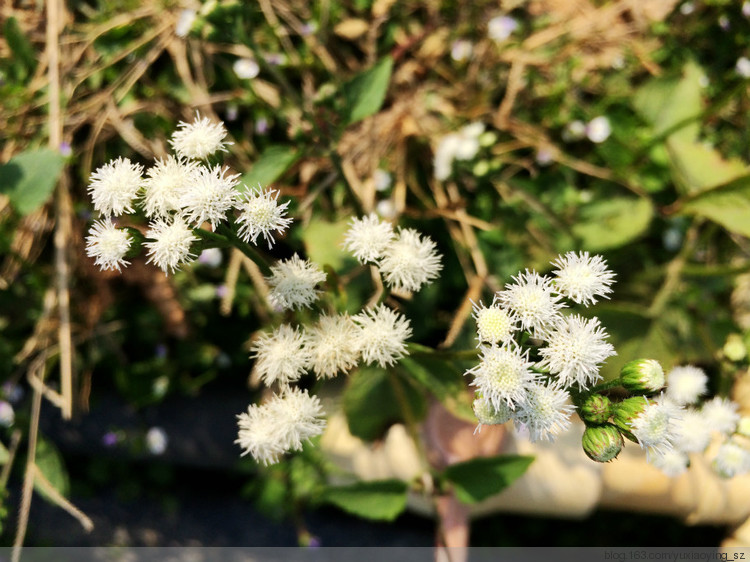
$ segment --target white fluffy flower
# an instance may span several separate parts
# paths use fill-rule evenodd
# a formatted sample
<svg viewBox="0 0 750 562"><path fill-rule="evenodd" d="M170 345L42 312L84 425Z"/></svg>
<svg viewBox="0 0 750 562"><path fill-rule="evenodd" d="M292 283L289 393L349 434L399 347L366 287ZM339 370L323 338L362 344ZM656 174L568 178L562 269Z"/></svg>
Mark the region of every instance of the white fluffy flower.
<svg viewBox="0 0 750 562"><path fill-rule="evenodd" d="M552 440L557 435L567 430L570 425L570 417L575 408L569 401L570 396L567 391L556 386L548 386L541 383L535 383L529 386L525 401L520 404L514 415L514 421L519 424L527 431L532 442L540 440Z"/></svg>
<svg viewBox="0 0 750 562"><path fill-rule="evenodd" d="M498 425L503 424L510 420L513 415L513 411L507 404L503 403L497 409L488 399L481 397L478 393L472 404L473 411L479 423L474 433L481 431L482 425Z"/></svg>
<svg viewBox="0 0 750 562"><path fill-rule="evenodd" d="M153 239L144 243L148 249L148 263L153 263L166 273L174 273L181 264L191 261L195 257L190 251L192 243L199 241L191 229L180 216L175 216L173 220L159 218L154 221L147 232L145 237Z"/></svg>
<svg viewBox="0 0 750 562"><path fill-rule="evenodd" d="M729 440L720 446L713 461L713 466L717 473L725 478L729 478L746 473L750 471L750 451L735 440Z"/></svg>
<svg viewBox="0 0 750 562"><path fill-rule="evenodd" d="M326 274L319 267L308 260L302 260L296 253L292 258L280 261L271 266L272 276L266 279L271 288L269 300L273 306L279 309L290 309L308 307L318 298L320 291L315 288L317 284L326 281Z"/></svg>
<svg viewBox="0 0 750 562"><path fill-rule="evenodd" d="M311 353L305 345L305 337L299 330L288 324L282 324L271 333L262 334L253 344L251 357L255 358L254 368L266 385L270 387L277 381L282 387L298 380L305 371L311 358Z"/></svg>
<svg viewBox="0 0 750 562"><path fill-rule="evenodd" d="M682 452L687 453L693 452L698 453L704 451L708 446L711 440L711 428L706 422L705 418L701 412L691 408L684 411L681 418L676 423L674 444L675 448Z"/></svg>
<svg viewBox="0 0 750 562"><path fill-rule="evenodd" d="M251 454L256 461L268 465L278 462L280 456L286 452L286 445L279 437L280 431L279 420L274 417L268 407L251 404L248 408L248 412L237 415L239 428L238 438L235 442L243 449L241 456Z"/></svg>
<svg viewBox="0 0 750 562"><path fill-rule="evenodd" d="M143 169L141 165L132 163L129 159L120 157L104 165L91 174L88 190L91 196L95 209L105 216L119 215L125 212L133 213L132 204L141 186Z"/></svg>
<svg viewBox="0 0 750 562"><path fill-rule="evenodd" d="M635 436L642 448L646 448L648 459L654 454L661 455L672 449L677 435L677 424L682 415L680 406L661 397L650 402L644 397L643 399L645 403L640 414L630 420L630 432Z"/></svg>
<svg viewBox="0 0 750 562"><path fill-rule="evenodd" d="M322 433L326 424L325 419L321 419L324 415L318 396L310 396L307 390L302 390L296 387L291 387L284 391L282 395L271 400L266 406L271 413L272 417L278 420L279 430L279 438L288 450L301 450L304 442Z"/></svg>
<svg viewBox="0 0 750 562"><path fill-rule="evenodd" d="M116 228L109 217L93 224L86 239L86 250L89 257L95 258L95 264L104 270L115 269L120 271L122 266L130 264L124 259L130 248L132 239L128 231Z"/></svg>
<svg viewBox="0 0 750 562"><path fill-rule="evenodd" d="M178 210L180 195L189 187L197 168L196 162L181 160L170 156L165 160L157 160L154 166L147 170L146 177L143 181L142 185L144 189L144 207L147 217L161 216L166 218L170 212Z"/></svg>
<svg viewBox="0 0 750 562"><path fill-rule="evenodd" d="M395 237L391 224L380 220L376 214L372 213L365 217L354 219L346 233L344 243L344 248L352 253L360 263L374 262L381 257L386 249L391 243Z"/></svg>
<svg viewBox="0 0 750 562"><path fill-rule="evenodd" d="M553 281L558 292L579 304L588 305L597 303L597 297L608 298L608 294L612 292L610 286L614 280L614 273L607 269L607 265L604 259L599 255L589 256L588 252L577 253L569 252L563 256L559 256L553 264L557 269L553 272L556 277Z"/></svg>
<svg viewBox="0 0 750 562"><path fill-rule="evenodd" d="M716 396L711 400L704 403L701 410L705 422L712 431L716 431L725 434L730 434L736 430L741 417L738 411L738 404L730 400Z"/></svg>
<svg viewBox="0 0 750 562"><path fill-rule="evenodd" d="M243 79L251 79L257 77L260 71L260 67L256 60L252 58L239 58L233 64L233 69L238 78Z"/></svg>
<svg viewBox="0 0 750 562"><path fill-rule="evenodd" d="M441 257L437 252L435 243L427 236L421 236L415 229L400 229L397 238L386 247L378 264L386 282L394 290L401 291L416 292L425 284L431 282L438 277L442 268Z"/></svg>
<svg viewBox="0 0 750 562"><path fill-rule="evenodd" d="M489 307L485 307L481 302L479 304L473 303L473 317L475 320L477 328L477 338L480 344L485 343L494 344L509 343L512 339L514 334L517 329L517 319L508 311L495 302Z"/></svg>
<svg viewBox="0 0 750 562"><path fill-rule="evenodd" d="M279 205L278 200L279 190L264 190L259 187L246 190L238 206L240 213L236 221L240 226L238 234L245 242L252 241L253 245L261 234L267 242L270 250L274 241L273 231L281 235L292 222L292 218L285 217L289 201Z"/></svg>
<svg viewBox="0 0 750 562"><path fill-rule="evenodd" d="M667 386L666 393L668 398L678 404L685 405L695 403L701 395L706 393L708 379L704 371L697 367L688 365L674 368L667 374Z"/></svg>
<svg viewBox="0 0 750 562"><path fill-rule="evenodd" d="M481 356L478 365L467 371L466 375L470 373L474 376L472 385L477 387L479 393L492 404L494 408L499 408L504 404L512 408L526 400L528 390L537 377L531 370L532 363L529 361L527 353L514 346L491 347L481 347Z"/></svg>
<svg viewBox="0 0 750 562"><path fill-rule="evenodd" d="M189 223L198 227L204 222L209 221L214 229L225 217L227 212L235 206L240 194L235 188L238 183L239 174L227 175L227 169L222 170L220 166L209 168L200 165L194 174L188 187L181 192L179 199L179 205Z"/></svg>
<svg viewBox="0 0 750 562"><path fill-rule="evenodd" d="M548 369L550 373L557 375L562 385L567 387L575 383L582 388L587 388L601 378L599 371L600 366L607 358L616 354L613 346L605 341L608 335L597 318L586 319L578 315L571 315L564 318L549 335L547 346L538 351L543 359L538 366Z"/></svg>
<svg viewBox="0 0 750 562"><path fill-rule="evenodd" d="M496 41L505 41L518 27L518 23L514 18L507 16L497 16L488 21L488 37Z"/></svg>
<svg viewBox="0 0 750 562"><path fill-rule="evenodd" d="M203 160L218 151L226 151L225 145L230 144L222 141L228 134L222 122L214 122L207 118L202 118L197 114L193 123L179 122L177 130L173 133L170 143L178 155L186 158Z"/></svg>
<svg viewBox="0 0 750 562"><path fill-rule="evenodd" d="M381 304L373 309L366 309L351 319L360 327L357 337L356 346L359 350L363 360L368 363L378 363L382 368L393 364L399 359L408 354L405 343L412 333L409 320L402 315Z"/></svg>
<svg viewBox="0 0 750 562"><path fill-rule="evenodd" d="M609 119L605 116L600 116L591 120L586 127L586 135L591 142L598 143L602 143L610 136L612 131Z"/></svg>
<svg viewBox="0 0 750 562"><path fill-rule="evenodd" d="M523 329L529 331L536 337L543 337L561 318L560 310L565 306L561 301L561 296L555 292L550 279L535 272L527 270L513 278L514 284L507 284L505 290L498 293L498 299L501 304L511 310L519 320Z"/></svg>
<svg viewBox="0 0 750 562"><path fill-rule="evenodd" d="M358 327L348 315L341 315L329 316L324 314L319 319L317 323L306 331L306 345L311 354L310 364L318 379L335 377L339 372L346 372L355 367L359 359L358 336Z"/></svg>
<svg viewBox="0 0 750 562"><path fill-rule="evenodd" d="M650 458L649 462L657 468L668 477L676 477L686 472L689 465L689 458L687 454L681 451L675 450L670 450L661 455L657 455Z"/></svg>

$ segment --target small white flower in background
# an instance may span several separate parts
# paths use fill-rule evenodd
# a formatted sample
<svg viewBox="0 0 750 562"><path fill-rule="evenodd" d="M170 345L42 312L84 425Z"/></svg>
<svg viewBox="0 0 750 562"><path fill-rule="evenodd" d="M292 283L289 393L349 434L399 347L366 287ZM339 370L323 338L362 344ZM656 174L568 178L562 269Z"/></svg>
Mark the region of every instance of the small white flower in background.
<svg viewBox="0 0 750 562"><path fill-rule="evenodd" d="M645 404L640 414L630 421L630 429L642 448L646 449L648 459L655 455L661 455L668 451L673 449L673 445L677 435L677 422L682 416L681 406L667 400L662 395L657 399L650 401L644 397Z"/></svg>
<svg viewBox="0 0 750 562"><path fill-rule="evenodd" d="M717 22L719 26L722 30L727 31L729 30L731 26L729 18L724 14L721 14L718 19Z"/></svg>
<svg viewBox="0 0 750 562"><path fill-rule="evenodd" d="M738 411L739 405L735 402L718 396L702 404L701 413L706 424L711 430L728 435L735 431L737 427L741 417Z"/></svg>
<svg viewBox="0 0 750 562"><path fill-rule="evenodd" d="M250 404L247 412L238 415L238 438L235 442L243 449L241 456L249 454L258 462L268 465L278 462L280 456L286 452L285 445L279 437L279 420L275 418L267 407Z"/></svg>
<svg viewBox="0 0 750 562"><path fill-rule="evenodd" d="M435 151L434 160L434 174L435 178L442 181L448 178L452 170L453 160L461 160L463 161L470 160L476 156L480 148L480 138L486 126L480 122L475 122L465 126L458 133L451 133L441 138Z"/></svg>
<svg viewBox="0 0 750 562"><path fill-rule="evenodd" d="M198 262L211 268L215 268L220 266L223 260L223 256L221 250L218 248L207 248L202 251L198 258Z"/></svg>
<svg viewBox="0 0 750 562"><path fill-rule="evenodd" d="M187 36L191 29L193 24L196 19L197 15L196 11L192 9L185 9L180 12L178 20L176 24L175 32L177 36L183 38Z"/></svg>
<svg viewBox="0 0 750 562"><path fill-rule="evenodd" d="M187 221L198 228L204 222L208 221L214 230L220 222L224 220L228 211L236 206L240 193L235 189L238 183L239 174L227 175L227 170L217 165L213 168L199 167L189 188L182 191L179 200L179 205L182 210Z"/></svg>
<svg viewBox="0 0 750 562"><path fill-rule="evenodd" d="M525 401L518 406L513 418L515 423L520 424L524 430L528 431L529 439L533 442L541 440L553 440L555 436L567 430L570 426L570 418L575 408L569 401L570 397L568 392L556 386L548 386L541 383L535 383L530 386Z"/></svg>
<svg viewBox="0 0 750 562"><path fill-rule="evenodd" d="M485 343L494 344L509 343L512 339L514 334L517 330L517 320L511 313L500 306L495 300L490 307L486 307L480 302L479 304L473 303L473 317L475 320L477 328L477 337L479 344Z"/></svg>
<svg viewBox="0 0 750 562"><path fill-rule="evenodd" d="M233 70L239 79L251 79L257 77L260 71L260 68L257 62L251 58L240 58L235 61L233 65Z"/></svg>
<svg viewBox="0 0 750 562"><path fill-rule="evenodd" d="M281 53L265 53L263 56L265 61L270 65L275 66L281 66L287 63L287 58L285 54Z"/></svg>
<svg viewBox="0 0 750 562"><path fill-rule="evenodd" d="M146 433L146 445L150 453L154 455L161 455L166 451L168 443L168 439L167 435L163 429L158 427L153 427Z"/></svg>
<svg viewBox="0 0 750 562"><path fill-rule="evenodd" d="M750 416L742 416L740 419L736 429L736 432L742 436L750 438Z"/></svg>
<svg viewBox="0 0 750 562"><path fill-rule="evenodd" d="M382 368L393 364L399 359L408 354L405 342L412 334L409 320L402 315L381 304L372 309L367 309L356 315L352 319L359 327L356 345L360 352L362 359L368 363L378 363Z"/></svg>
<svg viewBox="0 0 750 562"><path fill-rule="evenodd" d="M375 211L378 215L384 219L389 220L394 220L398 214L396 206L394 201L390 198L378 201L376 205Z"/></svg>
<svg viewBox="0 0 750 562"><path fill-rule="evenodd" d="M382 256L385 250L396 237L390 222L380 221L376 214L372 213L365 217L353 219L345 235L344 248L353 254L361 264L374 262Z"/></svg>
<svg viewBox="0 0 750 562"><path fill-rule="evenodd" d="M272 276L266 279L271 288L269 299L272 305L280 309L309 308L318 297L320 291L315 288L317 284L326 281L326 274L316 265L307 260L302 260L296 253L292 258L280 261L271 266Z"/></svg>
<svg viewBox="0 0 750 562"><path fill-rule="evenodd" d="M454 61L461 62L468 60L472 56L473 50L473 46L471 42L467 40L463 39L458 39L453 42L451 48L451 57Z"/></svg>
<svg viewBox="0 0 750 562"><path fill-rule="evenodd" d="M95 209L105 216L119 215L125 212L132 213L133 209L132 204L140 189L142 181L143 166L133 163L127 158L120 157L99 168L91 174L88 190L91 196Z"/></svg>
<svg viewBox="0 0 750 562"><path fill-rule="evenodd" d="M691 1L687 1L682 4L681 3L680 10L681 14L685 15L689 15L694 12L695 8L694 3Z"/></svg>
<svg viewBox="0 0 750 562"><path fill-rule="evenodd" d="M149 250L147 263L153 263L167 274L175 272L181 264L191 261L195 257L190 251L192 243L199 241L192 230L181 217L175 216L172 220L159 218L154 221L147 232L146 237L152 239L143 243Z"/></svg>
<svg viewBox="0 0 750 562"><path fill-rule="evenodd" d="M750 59L744 56L739 58L736 62L735 70L741 77L746 78L750 78Z"/></svg>
<svg viewBox="0 0 750 562"><path fill-rule="evenodd" d="M306 346L310 351L311 355L310 366L318 379L333 378L340 372L346 372L356 366L359 358L358 337L358 329L352 318L345 314L330 316L322 314L316 324L306 329Z"/></svg>
<svg viewBox="0 0 750 562"><path fill-rule="evenodd" d="M608 335L597 317L586 319L578 315L571 315L564 318L549 335L547 346L538 351L543 358L538 367L546 368L557 377L563 386L570 386L575 383L581 388L587 389L601 378L599 371L600 366L607 358L616 354L613 346L605 341Z"/></svg>
<svg viewBox="0 0 750 562"><path fill-rule="evenodd" d="M610 123L607 117L603 116L599 116L591 120L586 127L586 135L591 142L597 143L601 143L608 139L612 132Z"/></svg>
<svg viewBox="0 0 750 562"><path fill-rule="evenodd" d="M179 156L191 159L203 160L218 151L226 151L225 146L232 143L224 142L227 132L222 122L215 122L207 118L201 118L200 114L196 114L195 122L189 123L183 121L179 122L177 130L173 133L170 143Z"/></svg>
<svg viewBox="0 0 750 562"><path fill-rule="evenodd" d="M293 220L285 216L290 202L279 204L277 200L279 195L279 190L264 190L260 187L249 189L244 193L243 198L237 205L240 212L237 222L240 226L238 234L245 242L251 241L254 245L259 235L263 235L270 249L275 241L272 233L275 232L280 235L289 227Z"/></svg>
<svg viewBox="0 0 750 562"><path fill-rule="evenodd" d="M499 303L511 310L519 320L523 329L531 332L536 337L543 337L561 318L560 310L565 306L561 301L561 296L555 292L552 282L549 278L540 275L534 271L530 272L528 270L513 277L514 284L506 284L506 288L497 295Z"/></svg>
<svg viewBox="0 0 750 562"><path fill-rule="evenodd" d="M676 450L670 450L661 455L654 456L649 462L668 477L676 477L686 472L689 465L689 456L684 452Z"/></svg>
<svg viewBox="0 0 750 562"><path fill-rule="evenodd" d="M465 373L472 374L474 378L471 385L477 387L479 393L495 408L501 408L503 403L512 409L527 400L529 390L538 376L531 370L533 364L529 361L528 353L515 346L501 346L481 347L480 363Z"/></svg>
<svg viewBox="0 0 750 562"><path fill-rule="evenodd" d="M109 217L93 224L86 239L86 250L89 257L95 258L95 264L104 270L115 269L121 272L121 267L130 264L124 259L130 248L133 239L127 230L116 228Z"/></svg>
<svg viewBox="0 0 750 562"><path fill-rule="evenodd" d="M386 282L392 289L399 291L415 292L420 290L423 285L431 282L437 278L442 268L441 257L437 252L435 243L427 236L421 236L415 229L400 229L395 240L385 248L378 264Z"/></svg>
<svg viewBox="0 0 750 562"><path fill-rule="evenodd" d="M257 372L266 386L271 386L277 381L282 387L298 380L305 372L311 357L311 353L305 345L305 336L297 329L288 324L282 324L271 333L263 333L253 344L251 357L255 359L254 368Z"/></svg>
<svg viewBox="0 0 750 562"><path fill-rule="evenodd" d="M554 161L554 153L553 149L547 146L543 146L538 149L536 154L535 159L538 165L543 167L551 165Z"/></svg>
<svg viewBox="0 0 750 562"><path fill-rule="evenodd" d="M608 294L612 292L610 286L614 281L615 274L608 269L606 262L601 256L597 255L590 257L588 252L569 252L559 258L552 264L557 268L553 273L555 277L553 283L559 293L579 304L587 306L597 303L597 297L608 298Z"/></svg>
<svg viewBox="0 0 750 562"><path fill-rule="evenodd" d="M178 210L180 193L189 188L197 169L196 162L181 160L170 155L166 160L160 159L148 170L142 184L144 191L144 207L145 213L149 218L157 216L167 217L170 212Z"/></svg>
<svg viewBox="0 0 750 562"><path fill-rule="evenodd" d="M562 136L563 141L568 142L574 142L582 139L586 137L586 125L583 121L575 120L566 124L565 128L563 129Z"/></svg>
<svg viewBox="0 0 750 562"><path fill-rule="evenodd" d="M673 368L667 375L667 385L666 394L669 399L680 405L692 404L698 401L699 397L706 393L708 378L703 370L694 366L687 365Z"/></svg>
<svg viewBox="0 0 750 562"><path fill-rule="evenodd" d="M379 168L374 171L373 175L373 179L376 191L381 192L388 190L391 186L392 182L392 178L390 173L385 170Z"/></svg>
<svg viewBox="0 0 750 562"><path fill-rule="evenodd" d="M750 472L750 451L735 440L729 440L720 446L713 461L713 466L717 473L725 478L729 478Z"/></svg>
<svg viewBox="0 0 750 562"><path fill-rule="evenodd" d="M747 18L750 18L750 1L744 1L742 5L741 11L743 16Z"/></svg>
<svg viewBox="0 0 750 562"><path fill-rule="evenodd" d="M488 37L496 41L505 41L512 33L518 29L518 22L514 19L508 16L497 16L488 21Z"/></svg>
<svg viewBox="0 0 750 562"><path fill-rule="evenodd" d="M701 452L707 448L711 440L711 428L706 422L701 412L691 408L684 410L681 419L676 421L674 445L676 449L684 453Z"/></svg>
<svg viewBox="0 0 750 562"><path fill-rule="evenodd" d="M0 401L0 426L5 427L9 427L13 425L15 420L15 415L14 410L12 406L9 402L5 401Z"/></svg>

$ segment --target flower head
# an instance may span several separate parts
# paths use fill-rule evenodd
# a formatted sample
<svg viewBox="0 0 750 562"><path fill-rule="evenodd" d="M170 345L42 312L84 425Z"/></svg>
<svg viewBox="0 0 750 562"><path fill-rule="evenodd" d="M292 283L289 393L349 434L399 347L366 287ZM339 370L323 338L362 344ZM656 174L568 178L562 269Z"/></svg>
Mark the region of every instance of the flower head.
<svg viewBox="0 0 750 562"><path fill-rule="evenodd" d="M651 359L636 359L625 364L622 368L620 374L620 381L624 388L632 392L656 392L662 389L665 384L665 376L662 367L658 361Z"/></svg>
<svg viewBox="0 0 750 562"><path fill-rule="evenodd" d="M680 475L687 471L690 462L687 453L675 449L664 452L662 455L656 455L648 461L667 476L671 477L675 477Z"/></svg>
<svg viewBox="0 0 750 562"><path fill-rule="evenodd" d="M504 404L513 409L516 405L525 401L529 388L536 379L536 374L531 371L532 364L529 360L527 354L514 346L507 345L500 347L494 346L481 348L481 355L479 364L466 372L475 376L472 385L477 387L479 393L496 408L500 408Z"/></svg>
<svg viewBox="0 0 750 562"><path fill-rule="evenodd" d="M717 396L703 404L701 410L702 415L706 424L712 431L716 431L725 434L730 434L735 431L740 420L740 415L737 410L739 406L736 402L723 398Z"/></svg>
<svg viewBox="0 0 750 562"><path fill-rule="evenodd" d="M179 197L179 206L183 211L187 221L192 225L199 226L204 222L209 221L214 229L220 222L224 220L227 212L234 207L239 197L239 192L235 189L239 175L227 175L227 170L217 166L210 168L199 166L193 175L189 186L182 190Z"/></svg>
<svg viewBox="0 0 750 562"><path fill-rule="evenodd" d="M498 41L503 41L510 37L513 32L517 30L518 26L518 22L514 18L507 16L497 16L488 21L488 34L489 38Z"/></svg>
<svg viewBox="0 0 750 562"><path fill-rule="evenodd" d="M109 217L107 218L96 222L92 225L87 241L86 250L89 257L95 258L95 264L104 270L115 269L120 271L122 266L130 264L124 259L130 248L132 241L131 236L127 230L116 228Z"/></svg>
<svg viewBox="0 0 750 562"><path fill-rule="evenodd" d="M584 451L588 457L597 462L609 462L618 456L624 444L623 438L619 430L614 426L610 424L587 426L582 437L582 446Z"/></svg>
<svg viewBox="0 0 750 562"><path fill-rule="evenodd" d="M480 395L478 391L472 405L473 412L479 423L474 433L481 431L482 425L497 425L504 424L512 418L513 410L506 404L501 404L499 408L494 407L490 401Z"/></svg>
<svg viewBox="0 0 750 562"><path fill-rule="evenodd" d="M666 393L668 398L678 404L684 405L694 403L698 400L700 396L706 392L708 379L704 371L697 367L688 365L674 368L667 374L667 386Z"/></svg>
<svg viewBox="0 0 750 562"><path fill-rule="evenodd" d="M268 407L251 404L248 408L248 412L237 415L239 428L238 439L234 442L244 449L240 456L244 456L249 453L258 462L268 465L278 462L280 456L286 452L286 444L279 437L279 420L273 416Z"/></svg>
<svg viewBox="0 0 750 562"><path fill-rule="evenodd" d="M608 298L608 294L612 292L610 286L614 280L614 273L607 269L607 265L601 256L597 255L590 257L588 252L569 252L563 256L561 256L552 264L557 268L554 272L555 278L553 282L558 292L564 296L569 298L575 302L586 306L596 303L598 297Z"/></svg>
<svg viewBox="0 0 750 562"><path fill-rule="evenodd" d="M637 397L629 398L620 403L615 411L614 421L620 427L630 432L637 440L641 447L646 449L649 459L653 454L660 455L673 448L673 444L677 436L677 422L682 416L681 407L661 395L658 399L651 401L644 397Z"/></svg>
<svg viewBox="0 0 750 562"><path fill-rule="evenodd" d="M292 218L285 218L289 201L279 205L277 200L280 193L276 190L264 190L259 187L246 191L238 206L240 214L236 221L240 226L238 234L245 242L252 241L253 245L261 234L267 242L270 250L274 241L273 231L281 235L292 222Z"/></svg>
<svg viewBox="0 0 750 562"><path fill-rule="evenodd" d="M305 337L299 330L288 324L282 324L271 333L262 334L253 344L251 357L255 358L255 369L265 384L270 387L274 382L278 382L282 387L297 381L306 370L311 358L310 350L305 346Z"/></svg>
<svg viewBox="0 0 750 562"><path fill-rule="evenodd" d="M345 237L344 247L354 255L360 263L374 262L380 258L395 237L392 226L388 222L382 221L372 212L369 216L353 219Z"/></svg>
<svg viewBox="0 0 750 562"><path fill-rule="evenodd" d="M352 319L359 327L356 344L364 361L368 363L378 363L382 368L393 364L399 359L408 354L405 343L412 333L409 321L402 315L381 304L375 308L367 309L356 315Z"/></svg>
<svg viewBox="0 0 750 562"><path fill-rule="evenodd" d="M272 305L280 309L290 309L308 307L317 299L320 291L315 288L317 284L325 281L326 275L319 267L308 260L302 260L296 253L292 258L280 261L271 266L272 276L267 280L272 289L269 298Z"/></svg>
<svg viewBox="0 0 750 562"><path fill-rule="evenodd" d="M142 183L144 190L144 207L147 217L161 216L166 218L170 212L178 210L180 204L179 200L181 193L188 189L198 166L195 162L180 159L170 156L165 160L161 159L156 161L155 165L146 172L146 178Z"/></svg>
<svg viewBox="0 0 750 562"><path fill-rule="evenodd" d="M473 303L473 317L475 320L477 328L477 338L480 345L483 343L496 344L509 343L512 339L514 334L517 329L517 320L509 311L501 307L496 301L490 307L486 307L480 302L479 304Z"/></svg>
<svg viewBox="0 0 750 562"><path fill-rule="evenodd" d="M152 223L145 236L153 240L143 243L149 250L147 263L153 263L166 273L174 273L181 264L192 260L196 256L190 252L192 243L199 241L192 230L181 217L176 216L171 220L159 218Z"/></svg>
<svg viewBox="0 0 750 562"><path fill-rule="evenodd" d="M104 165L91 174L88 190L90 192L94 208L104 216L119 215L125 212L133 213L132 203L141 187L143 167L138 164L131 163L129 159L120 157Z"/></svg>
<svg viewBox="0 0 750 562"><path fill-rule="evenodd" d="M707 448L711 439L711 428L706 422L705 418L701 412L691 408L684 410L681 418L675 423L675 433L674 444L675 448L684 453L701 452Z"/></svg>
<svg viewBox="0 0 750 562"><path fill-rule="evenodd" d="M430 282L437 278L442 267L441 257L436 251L434 242L428 237L423 237L414 229L401 229L398 234L396 239L384 249L383 254L378 264L386 282L391 288L400 291L416 292L425 284Z"/></svg>
<svg viewBox="0 0 750 562"><path fill-rule="evenodd" d="M750 472L750 451L735 440L729 440L720 446L713 461L713 466L717 473L725 478L729 478L749 472Z"/></svg>
<svg viewBox="0 0 750 562"><path fill-rule="evenodd" d="M597 318L586 319L578 315L571 315L564 318L550 334L548 338L548 345L540 349L539 353L543 358L539 366L548 369L551 373L556 375L563 386L569 386L575 383L582 388L587 388L601 378L599 371L600 366L607 358L616 354L612 345L605 341L608 335Z"/></svg>
<svg viewBox="0 0 750 562"><path fill-rule="evenodd" d="M554 291L552 283L550 279L527 269L525 272L513 277L514 283L506 285L505 290L497 294L498 301L513 312L520 322L523 329L530 331L537 337L544 337L561 318L560 311L565 305L560 302L561 296Z"/></svg>
<svg viewBox="0 0 750 562"><path fill-rule="evenodd" d="M177 130L173 133L170 143L179 156L191 159L197 159L202 160L218 151L226 151L225 145L232 143L223 142L227 132L222 122L214 122L207 118L202 118L197 114L193 123L179 122Z"/></svg>
<svg viewBox="0 0 750 562"><path fill-rule="evenodd" d="M514 421L522 426L528 431L530 440L534 442L540 440L553 440L555 435L567 430L570 425L570 417L575 408L572 404L568 403L570 397L567 391L556 386L549 386L538 382L530 385L525 401L520 404L514 415Z"/></svg>
<svg viewBox="0 0 750 562"><path fill-rule="evenodd" d="M332 316L322 315L316 324L306 331L306 347L310 350L311 356L310 365L318 379L335 377L339 372L346 372L355 367L359 359L358 336L358 329L352 318L347 315L338 315Z"/></svg>

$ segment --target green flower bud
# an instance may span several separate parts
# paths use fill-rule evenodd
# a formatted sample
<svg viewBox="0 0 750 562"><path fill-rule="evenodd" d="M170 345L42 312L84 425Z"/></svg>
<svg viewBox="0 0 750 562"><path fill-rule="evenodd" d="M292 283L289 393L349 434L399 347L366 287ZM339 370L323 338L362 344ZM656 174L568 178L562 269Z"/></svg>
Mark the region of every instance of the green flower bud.
<svg viewBox="0 0 750 562"><path fill-rule="evenodd" d="M512 411L507 405L503 404L500 408L496 408L485 398L478 394L472 405L474 413L481 425L495 425L505 423L511 419Z"/></svg>
<svg viewBox="0 0 750 562"><path fill-rule="evenodd" d="M582 439L582 444L584 451L589 458L597 462L609 462L618 456L624 444L623 437L616 427L610 424L599 426L590 426L585 429Z"/></svg>
<svg viewBox="0 0 750 562"><path fill-rule="evenodd" d="M592 394L585 399L579 410L581 418L586 422L597 424L603 424L609 419L612 414L612 404L608 397L597 394Z"/></svg>
<svg viewBox="0 0 750 562"><path fill-rule="evenodd" d="M620 375L621 383L628 391L635 392L656 392L662 389L665 385L665 376L662 368L658 361L650 359L638 359L629 362L623 366Z"/></svg>
<svg viewBox="0 0 750 562"><path fill-rule="evenodd" d="M614 405L613 422L622 432L628 439L637 443L639 441L631 434L632 428L631 422L641 415L648 403L647 399L642 396L636 396L624 400Z"/></svg>

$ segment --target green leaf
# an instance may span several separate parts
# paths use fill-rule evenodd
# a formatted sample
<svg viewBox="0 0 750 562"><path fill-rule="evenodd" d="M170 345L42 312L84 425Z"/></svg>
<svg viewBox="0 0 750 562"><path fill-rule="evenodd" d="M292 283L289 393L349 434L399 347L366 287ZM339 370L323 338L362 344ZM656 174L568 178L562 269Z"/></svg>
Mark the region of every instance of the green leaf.
<svg viewBox="0 0 750 562"><path fill-rule="evenodd" d="M647 230L654 213L653 206L646 198L615 197L605 200L597 201L581 208L579 219L572 228L573 233L581 240L582 249L593 251L599 251L622 246L639 237Z"/></svg>
<svg viewBox="0 0 750 562"><path fill-rule="evenodd" d="M443 476L453 484L457 498L464 503L475 503L499 493L524 474L533 461L535 457L512 455L503 455L498 457L478 458L461 463L454 464L445 469Z"/></svg>
<svg viewBox="0 0 750 562"><path fill-rule="evenodd" d="M10 459L10 454L8 450L5 446L4 444L0 443L0 465L3 465L7 463Z"/></svg>
<svg viewBox="0 0 750 562"><path fill-rule="evenodd" d="M681 208L682 213L698 215L709 219L721 225L729 231L745 236L750 236L750 177L747 176L712 190L703 192L685 202Z"/></svg>
<svg viewBox="0 0 750 562"><path fill-rule="evenodd" d="M267 148L248 172L241 177L240 182L250 188L254 188L259 185L265 187L271 184L284 174L299 158L301 154L298 150L287 146L279 145L275 145Z"/></svg>
<svg viewBox="0 0 750 562"><path fill-rule="evenodd" d="M471 407L471 397L467 389L464 379L464 370L454 362L439 358L423 357L404 357L399 362L399 366L426 391L434 395L454 416L472 423L476 423L476 418Z"/></svg>
<svg viewBox="0 0 750 562"><path fill-rule="evenodd" d="M62 496L67 496L69 491L69 477L61 456L59 452L53 444L47 440L40 438L37 443L36 456L36 463L37 467L54 489L58 491ZM42 486L35 481L34 487L39 494L56 504L50 497Z"/></svg>
<svg viewBox="0 0 750 562"><path fill-rule="evenodd" d="M9 160L6 164L0 165L0 192L8 196L11 204L18 213L25 215L32 213L46 202L52 193L63 169L64 159L59 153L49 149L42 149L22 152Z"/></svg>
<svg viewBox="0 0 750 562"><path fill-rule="evenodd" d="M385 57L372 67L359 75L346 84L342 88L345 101L344 118L346 124L352 124L376 113L383 104L390 80L393 66L393 58Z"/></svg>
<svg viewBox="0 0 750 562"><path fill-rule="evenodd" d="M368 519L377 520L392 521L405 509L408 489L406 483L398 480L382 480L378 481L360 482L346 486L328 487L323 494L323 501L333 504L354 515Z"/></svg>
<svg viewBox="0 0 750 562"><path fill-rule="evenodd" d="M684 193L692 193L709 190L730 182L747 174L749 170L745 163L736 158L726 159L716 150L703 144L670 137L666 145L670 158L670 164L675 182L681 187Z"/></svg>
<svg viewBox="0 0 750 562"><path fill-rule="evenodd" d="M13 61L18 73L18 78L22 80L29 76L33 73L37 63L33 48L30 42L21 29L15 17L8 17L3 28L3 33L9 47L13 54Z"/></svg>
<svg viewBox="0 0 750 562"><path fill-rule="evenodd" d="M403 420L405 413L401 411L400 402L394 384L398 385L404 399L410 407L415 418L420 419L426 414L426 404L424 398L396 374L377 367L365 367L352 374L342 400L343 409L346 415L350 432L355 436L367 441L372 441L382 436L389 426Z"/></svg>
<svg viewBox="0 0 750 562"><path fill-rule="evenodd" d="M330 265L336 271L342 271L346 261L356 261L343 248L344 236L349 227L348 221L341 221L333 223L314 218L305 227L303 235L307 255L313 262L323 265Z"/></svg>

